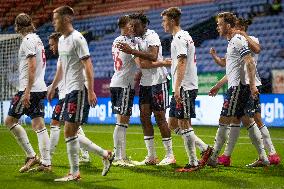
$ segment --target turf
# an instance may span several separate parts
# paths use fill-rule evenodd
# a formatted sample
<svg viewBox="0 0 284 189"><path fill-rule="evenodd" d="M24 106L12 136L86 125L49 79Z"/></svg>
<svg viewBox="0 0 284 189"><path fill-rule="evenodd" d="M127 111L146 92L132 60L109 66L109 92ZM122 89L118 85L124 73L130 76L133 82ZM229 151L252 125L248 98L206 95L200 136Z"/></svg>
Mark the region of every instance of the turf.
<svg viewBox="0 0 284 189"><path fill-rule="evenodd" d="M223 167L213 168L207 167L199 171L192 173L174 173L175 168L183 165L187 163L187 159L181 137L173 134L173 148L177 161L177 165L161 167L155 166L142 166L130 168L112 167L109 173L106 177L101 176L102 162L98 156L91 155L91 163L80 166L82 180L78 182L60 183L53 182L54 179L65 175L68 171L69 166L66 151L66 147L62 133L53 161L53 172L49 173L24 173L20 174L18 171L22 164L25 158L23 152L13 137L6 128L0 126L0 143L1 147L0 154L0 188L26 188L30 189L37 188L126 188L161 188L165 189L176 188L204 188L208 189L215 188L270 188L274 189L279 188L284 188L284 173L283 164L276 166L272 166L267 169L259 168L246 168L245 164L251 163L258 156L247 135L247 131L243 128L232 158L232 167ZM130 126L127 131L127 153L132 159L142 161L146 154L146 151L140 126ZM114 126L85 126L84 129L87 136L96 143L106 149L112 149L113 144L112 135ZM279 154L284 158L284 129L276 128L271 128L270 131L275 146ZM196 134L206 142L213 145L216 127L195 127ZM155 144L157 148L157 154L161 160L164 155L164 150L159 132L155 127ZM30 127L26 127L31 142L37 151L37 137Z"/></svg>

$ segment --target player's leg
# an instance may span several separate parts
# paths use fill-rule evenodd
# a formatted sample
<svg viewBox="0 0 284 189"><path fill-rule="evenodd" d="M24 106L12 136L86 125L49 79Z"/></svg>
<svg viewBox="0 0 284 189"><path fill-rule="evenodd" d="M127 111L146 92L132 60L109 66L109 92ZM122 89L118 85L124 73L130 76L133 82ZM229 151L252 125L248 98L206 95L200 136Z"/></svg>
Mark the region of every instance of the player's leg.
<svg viewBox="0 0 284 189"><path fill-rule="evenodd" d="M168 108L169 104L168 87L169 89L169 81L163 83L152 86L152 91L151 89L152 95L151 108L152 108L156 122L161 134L162 138L162 142L164 146L166 153L165 157L164 158L158 165L164 165L175 164L176 162L175 158L173 153L172 144L171 132L168 126L165 115L166 113L166 109Z"/></svg>
<svg viewBox="0 0 284 189"><path fill-rule="evenodd" d="M124 166L129 164L125 162L123 162L127 160L126 153L126 130L128 127L129 120L132 113L133 100L135 91L129 87L128 88L112 87L110 88L111 94L112 108L112 112L117 115L117 119L116 124L113 135L114 147L114 151L116 156L113 164L116 165L120 165Z"/></svg>
<svg viewBox="0 0 284 189"><path fill-rule="evenodd" d="M25 165L21 167L20 172L25 172L29 170L31 166L32 166L39 163L40 161L35 152L30 142L26 132L24 128L18 123L19 118L24 114L26 110L23 105L21 99L23 92L19 92L12 98L7 118L5 120L5 125L10 131L14 136L18 143L24 151L26 155L26 158Z"/></svg>
<svg viewBox="0 0 284 189"><path fill-rule="evenodd" d="M59 141L60 133L60 122L62 119L62 115L64 107L64 99L60 99L56 105L53 112L50 127L50 149L51 159L55 151Z"/></svg>
<svg viewBox="0 0 284 189"><path fill-rule="evenodd" d="M245 127L247 128L249 135L250 138L258 153L259 157L259 158L257 161L247 165L249 167L267 166L269 165L269 161L265 151L262 138L261 133L259 130L259 129L254 121L254 119L247 116L243 116L242 118L242 122Z"/></svg>
<svg viewBox="0 0 284 189"><path fill-rule="evenodd" d="M242 86L241 95L241 106L239 107L242 111L239 112L243 113L238 116L242 118L241 119L243 124L247 129L249 134L249 136L258 153L259 157L259 159L255 162L248 165L246 165L250 167L261 166L268 166L269 164L268 158L264 149L263 139L262 138L261 133L254 120L255 111L254 100L251 95L250 89L248 85L244 85L246 86Z"/></svg>
<svg viewBox="0 0 284 189"><path fill-rule="evenodd" d="M50 140L47 129L46 129L44 121L44 102L43 102L46 95L46 92L32 92L30 101L31 103L30 107L27 110L27 114L32 120L32 126L33 130L37 133L38 143L39 149L41 156L41 164L36 168L32 170L41 171L51 171L51 167L50 148Z"/></svg>
<svg viewBox="0 0 284 189"><path fill-rule="evenodd" d="M236 143L239 137L240 133L240 119L236 118L238 117L233 117L231 121L230 128L230 130L224 152L221 156L218 157L218 164L226 166L230 166L231 162L231 155L235 146Z"/></svg>
<svg viewBox="0 0 284 189"><path fill-rule="evenodd" d="M262 122L261 115L261 108L259 98L258 98L254 101L255 109L256 109L255 112L254 120L259 128L262 135L264 146L267 151L268 149L268 158L270 162L270 164L278 165L280 163L281 159L279 155L277 153L274 146L268 129L264 123Z"/></svg>
<svg viewBox="0 0 284 189"><path fill-rule="evenodd" d="M90 162L90 158L88 150L87 150L84 148L80 146L80 154L79 163L88 163ZM82 127L84 125L80 125L77 132L78 134L79 135L86 136L84 131Z"/></svg>
<svg viewBox="0 0 284 189"><path fill-rule="evenodd" d="M158 160L156 156L156 152L154 144L154 131L153 126L151 120L152 108L151 110L152 95L152 91L151 86L140 86L139 96L139 100L140 118L142 126L144 136L144 140L147 150L148 153L144 160L138 165L142 165L149 164L157 164Z"/></svg>

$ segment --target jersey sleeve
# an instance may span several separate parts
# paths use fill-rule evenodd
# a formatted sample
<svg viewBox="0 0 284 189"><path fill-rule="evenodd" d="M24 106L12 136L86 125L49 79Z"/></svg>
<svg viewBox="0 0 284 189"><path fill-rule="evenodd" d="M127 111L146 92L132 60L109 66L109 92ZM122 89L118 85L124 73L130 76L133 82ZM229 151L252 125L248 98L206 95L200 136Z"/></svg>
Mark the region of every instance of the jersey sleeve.
<svg viewBox="0 0 284 189"><path fill-rule="evenodd" d="M175 40L176 53L177 57L175 58L180 58L182 56L187 56L187 49L188 51L187 45L188 47L188 42L185 38L180 35L176 37Z"/></svg>
<svg viewBox="0 0 284 189"><path fill-rule="evenodd" d="M75 50L80 59L82 59L86 58L90 56L88 45L86 40L82 35L80 36L79 36L75 38L74 37L75 46Z"/></svg>
<svg viewBox="0 0 284 189"><path fill-rule="evenodd" d="M247 40L245 39L246 38L240 35L238 35L235 39L234 44L235 42L236 47L240 54L242 58L246 55L251 53L250 49L249 49Z"/></svg>
<svg viewBox="0 0 284 189"><path fill-rule="evenodd" d="M159 37L157 33L152 33L154 34L149 35L148 39L147 37L148 46L158 46L158 48L161 44Z"/></svg>
<svg viewBox="0 0 284 189"><path fill-rule="evenodd" d="M22 43L23 47L23 50L25 54L26 59L27 58L31 56L35 56L36 54L36 46L32 40L28 38L27 38L23 40L23 45Z"/></svg>

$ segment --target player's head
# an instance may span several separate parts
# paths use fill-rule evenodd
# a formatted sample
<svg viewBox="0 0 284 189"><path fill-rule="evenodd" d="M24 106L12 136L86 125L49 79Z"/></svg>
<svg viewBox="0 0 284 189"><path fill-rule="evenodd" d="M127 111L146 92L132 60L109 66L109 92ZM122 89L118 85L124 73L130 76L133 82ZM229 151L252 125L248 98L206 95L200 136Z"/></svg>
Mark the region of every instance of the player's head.
<svg viewBox="0 0 284 189"><path fill-rule="evenodd" d="M143 36L147 29L147 25L148 26L150 22L145 14L141 13L136 13L129 15L130 21L130 25L133 32L133 35L136 36Z"/></svg>
<svg viewBox="0 0 284 189"><path fill-rule="evenodd" d="M61 33L57 32L53 33L49 36L49 43L50 49L53 53L54 54L58 54L58 42L61 35Z"/></svg>
<svg viewBox="0 0 284 189"><path fill-rule="evenodd" d="M131 35L131 30L129 22L130 20L129 15L123 15L125 16L121 16L118 20L118 24L117 22L119 28L122 30L123 30L124 34L127 35Z"/></svg>
<svg viewBox="0 0 284 189"><path fill-rule="evenodd" d="M17 33L24 34L30 33L35 31L35 28L32 22L32 18L28 15L24 13L21 13L16 17L15 22L15 30Z"/></svg>
<svg viewBox="0 0 284 189"><path fill-rule="evenodd" d="M236 22L236 24L235 28L242 31L247 31L248 27L251 23L251 21L249 20L247 20L243 18L238 18Z"/></svg>
<svg viewBox="0 0 284 189"><path fill-rule="evenodd" d="M164 29L164 31L168 33L172 33L175 26L179 26L180 25L181 11L178 7L171 7L165 10L161 13L162 19L162 25Z"/></svg>
<svg viewBox="0 0 284 189"><path fill-rule="evenodd" d="M224 37L228 37L227 36L235 26L235 25L237 18L233 13L229 12L222 12L217 15L217 30L220 36Z"/></svg>
<svg viewBox="0 0 284 189"><path fill-rule="evenodd" d="M74 13L73 9L69 6L63 6L56 8L53 12L53 24L56 32L60 32L64 31L69 24L72 24L72 20L73 20Z"/></svg>

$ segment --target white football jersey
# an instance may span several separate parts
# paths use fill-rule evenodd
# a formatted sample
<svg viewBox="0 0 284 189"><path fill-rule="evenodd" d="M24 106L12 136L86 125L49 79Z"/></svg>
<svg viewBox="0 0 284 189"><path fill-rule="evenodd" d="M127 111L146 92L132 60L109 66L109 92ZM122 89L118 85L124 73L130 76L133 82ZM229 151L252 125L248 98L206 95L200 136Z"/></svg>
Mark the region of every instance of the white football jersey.
<svg viewBox="0 0 284 189"><path fill-rule="evenodd" d="M242 82L242 84L245 84L245 74L241 74L242 71L244 67L244 63L242 59L246 54L251 53L250 49L249 49L247 40L242 35L236 34L229 42L227 49L226 58L226 73L228 80L228 87L237 86Z"/></svg>
<svg viewBox="0 0 284 189"><path fill-rule="evenodd" d="M184 78L182 81L181 85L184 89L185 90L189 90L198 89L198 78L197 73L196 58L194 42L193 42L192 38L187 31L181 30L177 32L173 38L171 45L171 55L172 63L171 68L173 92L174 92L175 87L175 83L177 76L177 69L178 59L181 55L185 55L187 58L187 62Z"/></svg>
<svg viewBox="0 0 284 189"><path fill-rule="evenodd" d="M74 30L70 35L65 38L64 36L61 36L58 44L59 58L62 65L63 71L63 78L64 86L66 86L66 94L67 94L74 90L82 90L84 89L84 85L85 79L83 72L84 66L81 62L81 59L85 58L90 56L89 50L87 42L81 33L76 30Z"/></svg>
<svg viewBox="0 0 284 189"><path fill-rule="evenodd" d="M58 92L59 100L65 98L66 93L66 89L64 85L63 79L58 83L57 88L58 86ZM57 64L57 69L60 64L60 62L58 59Z"/></svg>
<svg viewBox="0 0 284 189"><path fill-rule="evenodd" d="M164 67L159 67L157 68L145 69L141 69L142 73L142 76L140 81L140 85L145 86L150 86L163 83L167 81L167 75L168 77L167 69ZM158 57L157 60L159 61L163 60L161 43L158 35L154 30L150 30L148 29L144 35L136 41L138 42L137 46L138 51L145 51L147 52L150 46L155 46L159 47Z"/></svg>
<svg viewBox="0 0 284 189"><path fill-rule="evenodd" d="M34 82L31 89L31 92L42 92L47 90L46 83L45 85L44 78L46 66L46 60L44 47L42 42L38 35L34 33L30 33L24 37L20 46L19 52L18 57L19 55L19 91L24 91L27 86L28 82L28 65L27 58L31 56L35 56L36 58L36 64L35 77Z"/></svg>
<svg viewBox="0 0 284 189"><path fill-rule="evenodd" d="M114 40L112 47L112 54L114 62L114 75L113 75L111 80L110 87L120 87L125 88L129 86L133 89L134 87L134 77L136 69L136 65L134 59L131 54L127 54L119 50L116 46L118 42L122 42L128 44L131 48L135 48L136 43L134 39L130 37L124 36L121 35Z"/></svg>
<svg viewBox="0 0 284 189"><path fill-rule="evenodd" d="M256 73L255 82L256 86L258 86L262 85L261 82L261 80L258 72L257 69L258 54L256 54L251 51L252 55L253 59L254 57L254 61L256 68ZM244 69L244 73L240 73L242 74L240 75L245 74L245 83L248 84L249 84L249 79L247 69L247 68L243 63L244 67L242 70L243 71ZM257 38L253 36L249 36L253 41L259 44L259 42L258 38Z"/></svg>

